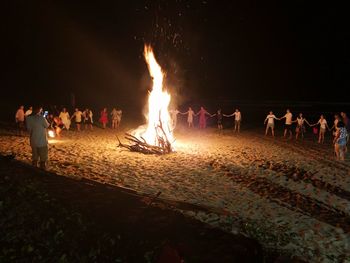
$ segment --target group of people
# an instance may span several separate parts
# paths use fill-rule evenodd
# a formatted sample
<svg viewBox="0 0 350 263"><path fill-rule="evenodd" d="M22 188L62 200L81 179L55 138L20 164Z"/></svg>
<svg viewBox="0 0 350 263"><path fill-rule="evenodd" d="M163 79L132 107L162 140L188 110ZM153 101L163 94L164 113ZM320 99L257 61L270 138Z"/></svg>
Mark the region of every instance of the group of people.
<svg viewBox="0 0 350 263"><path fill-rule="evenodd" d="M87 130L93 130L93 113L91 109L87 108L82 111L76 107L72 115L70 115L66 108L63 108L60 113L51 113L46 115L41 109L41 113L45 117L49 124L48 128L54 131L57 137L60 137L61 132L63 129L70 130L72 121L75 123L76 129L77 131L81 131L83 126ZM26 118L33 113L33 108L31 105L24 113L24 106L20 106L17 111L15 117L19 135L23 135L24 130ZM122 110L114 108L113 109L110 114L111 118L111 128L115 129L119 128L121 122L122 114ZM104 108L100 114L99 122L101 123L103 129L105 129L109 121L107 108Z"/></svg>
<svg viewBox="0 0 350 263"><path fill-rule="evenodd" d="M32 148L32 159L34 167L39 165L45 170L48 157L48 150L47 129L53 129L59 138L62 129L70 129L72 120L75 121L77 131L81 131L81 125L84 124L85 129L93 130L93 114L91 110L87 108L81 112L77 107L71 117L65 107L58 115L50 114L46 115L43 111L42 107L29 107L25 112L23 106L20 106L16 113L15 118L19 132L21 135L26 127L30 135L30 144ZM293 115L288 108L285 115L278 118L270 111L264 121L266 125L265 135L268 135L270 129L273 137L274 135L275 120L281 120L285 119L284 130L284 138L289 134L289 138L293 137L292 126L296 122L295 135L295 139L304 138L305 129L305 123L313 128L314 133L318 135L318 142L323 144L326 131L333 131L333 138L334 150L337 159L344 160L348 142L350 129L350 121L345 112L334 115L334 121L332 127L329 126L324 116L322 114L318 121L312 124L300 113L294 121ZM220 108L215 114L210 114L203 106L196 114L190 106L186 112L181 112L177 110L170 111L173 129L176 127L178 114L187 115L187 123L189 128L193 128L194 117L199 115L199 128L202 129L206 128L207 117L216 117L217 121L217 126L220 132L223 130L223 117L234 117L234 131L239 132L242 118L241 112L237 109L231 114L223 114ZM108 114L107 107L101 111L99 121L104 129L109 121L109 114L111 119L111 128L116 129L120 126L122 111L115 108Z"/></svg>
<svg viewBox="0 0 350 263"><path fill-rule="evenodd" d="M199 116L198 125L200 129L202 129L206 128L207 124L207 117L212 117L216 116L217 120L217 126L220 131L222 131L223 127L223 117L234 117L234 131L236 132L240 132L240 128L242 116L240 111L237 109L231 114L223 114L221 110L222 109L218 109L216 113L214 114L209 113L204 107L201 107L199 111L196 114L190 106L186 112L181 112L177 110L172 110L170 111L173 130L176 126L177 122L177 114L186 115L187 115L187 123L189 128L193 128L194 118L195 116Z"/></svg>
<svg viewBox="0 0 350 263"><path fill-rule="evenodd" d="M119 128L121 122L122 116L122 110L114 108L113 109L110 113L111 119L111 127L112 129L116 129ZM107 124L109 121L107 108L105 108L101 111L99 121L102 125L102 128L106 130Z"/></svg>
<svg viewBox="0 0 350 263"><path fill-rule="evenodd" d="M25 127L25 121L26 117L27 117L32 114L33 110L33 107L31 106L25 111L24 112L24 107L22 104L16 112L15 116L16 126L17 124L17 128L19 135L23 135L23 134Z"/></svg>
<svg viewBox="0 0 350 263"><path fill-rule="evenodd" d="M344 160L347 149L347 144L349 139L350 127L350 121L345 112L341 112L340 115L336 114L334 116L334 121L332 127L329 127L324 115L320 115L319 120L315 123L311 124L306 119L301 112L298 116L294 121L293 119L293 115L288 108L286 114L278 119L271 110L264 120L264 124L267 123L265 131L265 135L268 135L269 129L274 137L274 120L280 120L285 119L284 130L284 137L286 137L288 133L290 140L293 137L292 128L293 123L296 123L295 134L295 138L297 141L300 135L304 139L304 134L306 130L305 123L309 126L313 128L313 132L318 135L318 143L324 143L326 131L333 131L333 137L334 151L338 160ZM319 125L319 128L315 127Z"/></svg>
<svg viewBox="0 0 350 263"><path fill-rule="evenodd" d="M87 129L93 130L93 112L87 108L82 112L77 107L71 117L67 110L65 107L59 114L48 114L48 112L44 112L41 106L30 107L24 112L24 106L20 106L16 112L15 119L19 135L23 135L25 128L27 129L30 139L30 145L32 149L32 163L35 167L39 167L42 169L46 169L46 165L48 158L48 147L47 130L50 129L55 132L56 136L59 137L62 130L63 129L69 130L71 125L71 120L75 121L77 131L81 131L81 125L84 124L86 130ZM120 126L122 111L114 108L111 113L112 123L112 128L116 129ZM107 109L104 108L101 112L100 117L100 121L104 129L108 121Z"/></svg>

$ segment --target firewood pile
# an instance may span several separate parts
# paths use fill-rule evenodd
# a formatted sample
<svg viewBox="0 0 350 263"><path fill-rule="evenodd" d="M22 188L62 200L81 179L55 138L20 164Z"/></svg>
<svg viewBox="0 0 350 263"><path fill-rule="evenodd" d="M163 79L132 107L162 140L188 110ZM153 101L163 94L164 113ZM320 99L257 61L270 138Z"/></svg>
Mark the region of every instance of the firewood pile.
<svg viewBox="0 0 350 263"><path fill-rule="evenodd" d="M123 147L128 149L133 152L138 152L146 154L167 154L173 152L173 150L171 142L169 141L163 128L162 125L160 125L154 129L156 129L156 144L158 145L152 145L146 142L146 141L142 136L140 139L136 137L129 133L125 133L125 139L129 141L130 144L126 144L122 143L121 142L117 135L117 138L119 143L118 147Z"/></svg>

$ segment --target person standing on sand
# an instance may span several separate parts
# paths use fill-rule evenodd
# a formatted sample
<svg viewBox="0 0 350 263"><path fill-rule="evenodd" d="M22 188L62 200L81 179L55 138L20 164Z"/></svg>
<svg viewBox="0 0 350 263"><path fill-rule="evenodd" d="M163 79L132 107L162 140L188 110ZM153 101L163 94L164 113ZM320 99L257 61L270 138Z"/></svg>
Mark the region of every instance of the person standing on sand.
<svg viewBox="0 0 350 263"><path fill-rule="evenodd" d="M222 122L223 116L221 109L218 109L217 113L210 116L212 117L217 116L217 126L220 134L222 134L223 128Z"/></svg>
<svg viewBox="0 0 350 263"><path fill-rule="evenodd" d="M75 118L75 122L77 129L77 131L81 131L82 115L83 115L81 111L77 108L76 107L75 111L72 116L71 119Z"/></svg>
<svg viewBox="0 0 350 263"><path fill-rule="evenodd" d="M117 108L117 127L118 129L121 123L122 115L122 110L120 109L118 110Z"/></svg>
<svg viewBox="0 0 350 263"><path fill-rule="evenodd" d="M87 108L86 108L83 113L84 127L85 130L87 130L89 126L90 131L91 130L93 130L92 123L93 125L93 118L92 120L93 115L91 110Z"/></svg>
<svg viewBox="0 0 350 263"><path fill-rule="evenodd" d="M292 132L292 116L293 116L289 109L287 109L286 114L282 117L277 120L281 120L285 118L286 119L285 122L284 133L284 137L285 139L287 134L289 131L289 139L291 139L293 135Z"/></svg>
<svg viewBox="0 0 350 263"><path fill-rule="evenodd" d="M188 115L187 118L188 128L193 128L193 121L195 114L195 112L191 109L193 108L189 107L187 112L181 113L180 111L180 114L185 115L187 114Z"/></svg>
<svg viewBox="0 0 350 263"><path fill-rule="evenodd" d="M211 116L212 115L203 108L205 107L201 107L199 112L195 115L199 115L199 128L202 129L206 128L206 115L207 115Z"/></svg>
<svg viewBox="0 0 350 263"><path fill-rule="evenodd" d="M345 160L345 154L347 150L347 145L346 147L349 137L349 136L345 127L344 123L340 121L337 126L335 136L333 142L334 144L334 148L336 156L337 159L343 161Z"/></svg>
<svg viewBox="0 0 350 263"><path fill-rule="evenodd" d="M112 129L116 129L117 128L118 118L118 112L115 107L114 109L113 107L113 109L110 114L111 116L112 125L111 127Z"/></svg>
<svg viewBox="0 0 350 263"><path fill-rule="evenodd" d="M170 110L169 112L171 116L170 116L171 118L172 130L174 130L177 124L177 115L181 112L176 109L174 110Z"/></svg>
<svg viewBox="0 0 350 263"><path fill-rule="evenodd" d="M222 114L224 115L222 116L229 117L233 117L234 115L234 132L238 131L237 132L239 133L240 132L241 118L242 120L241 113L239 110L240 109L235 109L235 112L229 115Z"/></svg>
<svg viewBox="0 0 350 263"><path fill-rule="evenodd" d="M42 115L42 107L34 107L34 111L32 115L28 116L26 120L26 124L30 137L30 145L32 149L32 163L36 168L38 165L39 160L41 169L46 169L46 163L48 159L48 149L47 128L49 127L49 123L47 121Z"/></svg>
<svg viewBox="0 0 350 263"><path fill-rule="evenodd" d="M334 120L333 125L330 129L331 132L333 129L333 133L332 133L334 137L336 135L337 127L338 124L341 120L340 116L337 114L334 115Z"/></svg>
<svg viewBox="0 0 350 263"><path fill-rule="evenodd" d="M324 141L324 137L326 132L327 127L329 129L326 119L325 120L324 115L321 115L319 121L316 123L309 126L313 127L312 126L320 125L319 134L319 136L318 143L322 143L323 145Z"/></svg>
<svg viewBox="0 0 350 263"><path fill-rule="evenodd" d="M342 121L339 115L337 114L334 115L334 120L333 125L330 129L330 130L334 130L332 129L336 130L337 126L340 121ZM344 122L343 123L344 125Z"/></svg>
<svg viewBox="0 0 350 263"><path fill-rule="evenodd" d="M296 120L292 121L292 123L296 122L297 123L296 132L296 138L295 138L297 141L300 133L303 140L304 138L304 134L306 130L305 127L305 123L306 123L310 126L309 122L304 118L302 113L299 113L299 115Z"/></svg>
<svg viewBox="0 0 350 263"><path fill-rule="evenodd" d="M108 115L107 108L105 108L101 111L100 115L100 119L99 120L102 124L103 125L103 129L107 128L106 127L107 122L108 124Z"/></svg>
<svg viewBox="0 0 350 263"><path fill-rule="evenodd" d="M24 127L25 127L24 124L25 118L24 107L22 104L17 111L15 116L15 120L16 122L18 135L23 135Z"/></svg>
<svg viewBox="0 0 350 263"><path fill-rule="evenodd" d="M59 117L64 125L64 126L68 131L70 128L71 122L69 113L67 112L66 108L63 108L59 115Z"/></svg>
<svg viewBox="0 0 350 263"><path fill-rule="evenodd" d="M278 120L276 116L274 115L272 111L271 110L265 119L264 122L265 125L267 121L267 123L265 132L265 136L267 136L269 129L271 129L272 137L274 137L274 120Z"/></svg>

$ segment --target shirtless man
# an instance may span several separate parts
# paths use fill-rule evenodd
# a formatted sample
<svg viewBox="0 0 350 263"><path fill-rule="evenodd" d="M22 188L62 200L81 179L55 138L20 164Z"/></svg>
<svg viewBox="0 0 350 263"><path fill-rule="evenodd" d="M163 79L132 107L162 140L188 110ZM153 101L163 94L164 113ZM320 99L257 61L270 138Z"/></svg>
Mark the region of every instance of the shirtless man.
<svg viewBox="0 0 350 263"><path fill-rule="evenodd" d="M234 115L234 132L238 131L237 132L239 133L240 132L241 118L241 112L237 109L235 109L235 112L229 115L222 114L224 115L222 116L229 117L233 117Z"/></svg>
<svg viewBox="0 0 350 263"><path fill-rule="evenodd" d="M302 139L304 139L304 134L306 130L305 127L305 123L307 123L310 127L310 123L304 118L302 113L299 113L299 115L296 120L292 121L292 123L296 122L297 124L296 131L295 129L296 135L295 139L298 140L299 134L301 135Z"/></svg>
<svg viewBox="0 0 350 263"><path fill-rule="evenodd" d="M280 120L285 119L284 134L285 139L287 134L289 131L289 138L291 139L293 135L292 132L292 118L293 116L289 109L287 109L286 114L282 117L277 120Z"/></svg>

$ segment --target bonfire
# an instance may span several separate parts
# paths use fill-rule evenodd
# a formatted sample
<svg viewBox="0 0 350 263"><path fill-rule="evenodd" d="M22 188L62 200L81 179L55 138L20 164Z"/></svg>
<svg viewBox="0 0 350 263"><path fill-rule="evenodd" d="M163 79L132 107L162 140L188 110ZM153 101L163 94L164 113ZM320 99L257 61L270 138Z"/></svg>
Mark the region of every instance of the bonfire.
<svg viewBox="0 0 350 263"><path fill-rule="evenodd" d="M164 89L163 82L165 74L156 60L151 46L145 45L144 50L144 55L152 81L152 89L149 94L148 101L148 110L145 115L147 122L147 124L140 127L131 133L126 133L125 138L133 144L122 144L118 137L119 146L127 148L132 151L146 153L163 154L173 152L173 147L174 139L171 127L171 120L168 108L171 98L170 94Z"/></svg>

